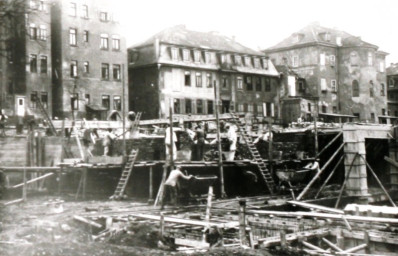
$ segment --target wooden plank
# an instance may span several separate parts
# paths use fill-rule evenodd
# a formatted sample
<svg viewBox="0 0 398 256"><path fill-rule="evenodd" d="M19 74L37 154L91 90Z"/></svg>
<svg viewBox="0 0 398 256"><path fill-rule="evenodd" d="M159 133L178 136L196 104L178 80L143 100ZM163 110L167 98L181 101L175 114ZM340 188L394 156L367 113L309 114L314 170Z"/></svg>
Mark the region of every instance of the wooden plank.
<svg viewBox="0 0 398 256"><path fill-rule="evenodd" d="M286 241L289 242L295 241L299 237L303 238L304 237L309 238L315 236L325 236L329 234L329 229L325 228L321 228L323 229L319 229L307 231L292 233L286 235ZM263 238L258 239L258 242L262 244L262 247L267 247L274 246L280 244L281 240L279 234L278 236Z"/></svg>
<svg viewBox="0 0 398 256"><path fill-rule="evenodd" d="M52 173L48 173L44 175L38 177L30 180L25 183L28 184L44 179L54 174L53 171ZM13 189L24 186L24 183L21 183L19 184L12 186L12 188L15 188Z"/></svg>
<svg viewBox="0 0 398 256"><path fill-rule="evenodd" d="M342 210L337 209L323 206L318 205L309 203L302 202L296 201L288 201L286 202L292 205L296 205L304 208L320 210L321 211L334 213L339 214L344 214L344 211Z"/></svg>
<svg viewBox="0 0 398 256"><path fill-rule="evenodd" d="M175 238L175 243L176 245L192 247L199 249L203 249L211 247L210 246L210 244L202 241L196 240L187 239L179 238Z"/></svg>
<svg viewBox="0 0 398 256"><path fill-rule="evenodd" d="M75 216L74 214L73 219L84 223L97 228L102 228L102 225L96 222L92 221L80 216L76 215Z"/></svg>

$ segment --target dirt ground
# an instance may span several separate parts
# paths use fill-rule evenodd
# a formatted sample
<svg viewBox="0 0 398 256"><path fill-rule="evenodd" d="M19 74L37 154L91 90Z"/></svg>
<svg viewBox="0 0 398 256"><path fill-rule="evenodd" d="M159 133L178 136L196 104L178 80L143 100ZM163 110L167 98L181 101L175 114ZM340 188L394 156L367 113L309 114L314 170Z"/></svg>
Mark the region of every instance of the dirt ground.
<svg viewBox="0 0 398 256"><path fill-rule="evenodd" d="M53 197L43 197L29 198L27 202L18 205L0 206L0 255L4 256L13 255L29 256L50 255L60 255L64 256L71 255L105 256L122 255L186 255L186 253L179 252L158 248L158 244L157 231L150 227L129 227L129 233L100 242L93 242L91 233L95 235L95 231L83 224L73 220L73 215L78 215L83 213L90 209L96 209L101 211L101 209L134 207L133 202L103 201L86 201L76 202L63 199L62 207L55 207L53 203L61 199ZM190 253L190 255L272 255L265 251L245 249L230 249L218 248L210 251Z"/></svg>

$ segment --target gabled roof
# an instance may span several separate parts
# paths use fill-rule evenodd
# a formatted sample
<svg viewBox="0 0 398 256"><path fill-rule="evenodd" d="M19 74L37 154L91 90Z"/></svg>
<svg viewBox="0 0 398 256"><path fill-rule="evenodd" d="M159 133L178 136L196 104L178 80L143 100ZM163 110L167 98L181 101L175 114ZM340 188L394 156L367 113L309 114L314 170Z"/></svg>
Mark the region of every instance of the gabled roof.
<svg viewBox="0 0 398 256"><path fill-rule="evenodd" d="M154 35L145 41L136 45L131 46L130 49L144 46L149 45L154 43L156 39L164 43L183 46L195 48L205 49L209 49L228 52L235 52L241 54L254 55L258 55L265 56L262 52L254 50L244 46L232 39L226 36L218 34L217 32L201 32L189 30L183 25L180 25L168 28Z"/></svg>
<svg viewBox="0 0 398 256"><path fill-rule="evenodd" d="M344 31L339 30L320 26L318 23L312 23L297 32L294 33L279 43L263 51L267 52L271 52L276 50L309 44L314 43L321 43L335 47L340 46L347 47L360 46L376 48L379 48L375 45L371 44L364 41L359 37L354 36ZM337 37L341 38L341 45L337 45ZM328 33L328 38L324 37Z"/></svg>

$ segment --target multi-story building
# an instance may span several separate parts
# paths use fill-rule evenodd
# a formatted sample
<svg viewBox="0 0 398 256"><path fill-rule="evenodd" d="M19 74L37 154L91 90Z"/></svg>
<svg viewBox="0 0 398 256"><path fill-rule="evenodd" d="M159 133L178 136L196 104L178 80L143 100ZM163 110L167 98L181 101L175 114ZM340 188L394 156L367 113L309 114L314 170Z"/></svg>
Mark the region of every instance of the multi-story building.
<svg viewBox="0 0 398 256"><path fill-rule="evenodd" d="M54 111L54 116L63 117L70 117L73 113L74 117L83 117L104 119L111 113L115 111L122 112L122 104L127 104L127 100L123 100L123 86L126 88L125 99L127 98L127 87L124 82L124 73L127 81L127 54L125 40L120 31L120 26L112 10L113 3L105 0L73 0L69 1L55 1L52 7L51 16L53 75L52 100Z"/></svg>
<svg viewBox="0 0 398 256"><path fill-rule="evenodd" d="M52 107L50 103L51 96L51 51L50 28L50 4L46 1L8 1L7 6L8 15L3 16L0 28L3 41L0 47L2 57L1 66L1 106L9 116L40 115L41 112L37 109L37 100L40 99L47 111L52 113Z"/></svg>
<svg viewBox="0 0 398 256"><path fill-rule="evenodd" d="M388 86L387 90L388 106L389 115L393 115L394 117L398 118L398 63L391 63L391 64L387 69L387 78Z"/></svg>
<svg viewBox="0 0 398 256"><path fill-rule="evenodd" d="M314 115L314 107L321 118L338 120L355 118L361 121L378 122L385 123L389 118L387 112L385 59L386 53L378 50L377 46L364 41L360 38L339 30L322 27L318 24L314 23L294 33L283 41L274 46L269 48L264 51L275 65L287 66L306 81L300 84L292 77L288 83L290 88L287 93L281 96L282 101L295 97L299 99L311 96L311 103L298 101L299 106L308 104L308 109L303 108L301 116Z"/></svg>
<svg viewBox="0 0 398 256"><path fill-rule="evenodd" d="M214 32L200 32L188 30L183 26L176 26L164 30L140 44L129 48L129 75L130 109L143 112L143 118L162 118L169 115L169 107L173 108L174 114L213 114L216 105L214 85L219 96L221 112L243 112L261 116L265 115L272 116L277 113L277 98L279 74L269 59L265 58L264 54L243 46L232 39Z"/></svg>

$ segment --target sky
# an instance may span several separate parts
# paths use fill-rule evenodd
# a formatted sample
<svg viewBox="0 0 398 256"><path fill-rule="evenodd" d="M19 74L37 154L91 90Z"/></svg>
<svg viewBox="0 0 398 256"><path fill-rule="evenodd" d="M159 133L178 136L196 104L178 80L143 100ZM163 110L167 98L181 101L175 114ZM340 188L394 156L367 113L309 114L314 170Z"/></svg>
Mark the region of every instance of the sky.
<svg viewBox="0 0 398 256"><path fill-rule="evenodd" d="M389 52L386 61L388 67L391 63L398 63L398 0L392 0L262 0L169 0L114 0L122 3L117 11L126 37L128 47L145 40L163 29L177 25L185 24L187 29L201 31L217 31L221 34L235 38L239 43L256 50L266 49L276 44L312 22L319 22L321 26L339 29L360 37L365 41L379 46L379 50Z"/></svg>

